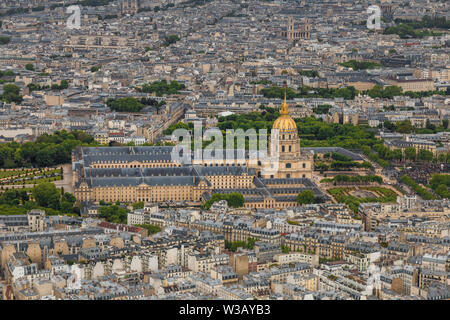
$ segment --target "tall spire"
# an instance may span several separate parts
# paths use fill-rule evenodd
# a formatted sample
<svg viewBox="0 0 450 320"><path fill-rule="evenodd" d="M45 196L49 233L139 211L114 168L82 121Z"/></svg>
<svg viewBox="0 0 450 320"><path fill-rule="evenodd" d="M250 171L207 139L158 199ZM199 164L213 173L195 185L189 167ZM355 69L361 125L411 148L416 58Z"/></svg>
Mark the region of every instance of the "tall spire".
<svg viewBox="0 0 450 320"><path fill-rule="evenodd" d="M286 101L287 97L287 89L285 85L284 90L284 103L282 105L281 111L281 115L289 115L288 105Z"/></svg>

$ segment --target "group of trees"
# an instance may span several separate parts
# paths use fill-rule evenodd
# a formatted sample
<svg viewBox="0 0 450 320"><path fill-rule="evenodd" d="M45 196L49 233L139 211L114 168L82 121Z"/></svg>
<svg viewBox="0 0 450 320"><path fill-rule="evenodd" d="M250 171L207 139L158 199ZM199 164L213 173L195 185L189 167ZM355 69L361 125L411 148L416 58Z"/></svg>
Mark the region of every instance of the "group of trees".
<svg viewBox="0 0 450 320"><path fill-rule="evenodd" d="M440 95L444 96L448 95L450 91L441 90L427 91L414 92L410 91L403 92L403 88L396 86L388 86L384 88L379 85L375 85L373 88L364 92L363 93L368 95L373 98L378 98L391 99L396 96L407 96L411 98L419 98L428 97L434 95Z"/></svg>
<svg viewBox="0 0 450 320"><path fill-rule="evenodd" d="M359 93L366 94L373 98L378 98L391 99L396 96L408 96L414 98L428 97L434 95L448 95L450 92L450 88L446 91L442 90L417 92L410 92L412 91L403 92L401 87L395 86L388 86L384 88L379 85L375 85L372 89L360 92L352 86L344 88L312 88L305 86L301 86L297 88L297 91L289 87L285 89L275 85L273 86L261 89L259 93L263 94L265 98L275 98L284 99L284 94L286 89L287 99L302 98L343 98L347 100L353 100ZM350 62L346 62L346 66Z"/></svg>
<svg viewBox="0 0 450 320"><path fill-rule="evenodd" d="M433 16L433 17L425 15L426 16L423 16L421 20L411 20L395 19L396 24L397 23L405 23L414 27L415 29L428 28L444 29L445 30L450 29L450 20L447 20L446 17L442 16L441 17L437 16Z"/></svg>
<svg viewBox="0 0 450 320"><path fill-rule="evenodd" d="M113 205L109 205L105 204L103 206L101 202L101 206L98 209L98 215L99 217L104 219L108 222L122 224L126 224L127 222L127 213L130 211L123 207L122 207L117 203Z"/></svg>
<svg viewBox="0 0 450 320"><path fill-rule="evenodd" d="M409 119L405 119L407 120L399 121L393 123L388 120L384 121L382 125L387 130L394 132L405 133L410 134L408 133L425 134L434 134L439 132L448 131L449 119L442 119L442 125L437 126L431 123L430 119L427 119L425 128L417 128L413 126Z"/></svg>
<svg viewBox="0 0 450 320"><path fill-rule="evenodd" d="M248 237L247 240L247 242L243 241L233 241L233 242L225 240L225 248L230 251L234 252L240 247L247 249L253 250L255 244L258 239L250 237Z"/></svg>
<svg viewBox="0 0 450 320"><path fill-rule="evenodd" d="M348 170L352 168L372 169L372 165L368 162L364 162L360 163L355 161L341 161L337 160L332 162L331 161L330 168L333 170Z"/></svg>
<svg viewBox="0 0 450 320"><path fill-rule="evenodd" d="M345 67L350 68L356 71L359 70L373 69L381 67L381 64L375 63L376 62L365 61L349 60L349 61L341 63L338 63L341 65Z"/></svg>
<svg viewBox="0 0 450 320"><path fill-rule="evenodd" d="M407 175L403 175L400 180L407 185L413 190L421 197L426 200L431 200L436 199L436 197L418 184L417 182Z"/></svg>
<svg viewBox="0 0 450 320"><path fill-rule="evenodd" d="M432 152L424 149L421 149L417 152L416 148L410 147L403 149L396 149L392 150L387 147L381 143L376 143L371 148L367 146L362 146L361 148L364 154L371 160L379 164L384 167L389 166L391 161L407 161L411 162L420 161L429 162L433 161L446 162L448 161L448 155L441 154L436 157L435 158Z"/></svg>
<svg viewBox="0 0 450 320"><path fill-rule="evenodd" d="M448 174L434 174L430 180L429 183L434 192L442 198L445 198L450 199L450 175Z"/></svg>
<svg viewBox="0 0 450 320"><path fill-rule="evenodd" d="M79 208L74 208L74 206L76 199L71 193L65 192L56 188L55 184L49 182L45 182L37 185L32 189L32 193L34 198L38 205L42 207L51 208L55 210L59 210L64 213L79 213Z"/></svg>
<svg viewBox="0 0 450 320"><path fill-rule="evenodd" d="M26 190L16 189L10 189L12 190L7 190L0 194L0 205L4 205L15 206L24 205L28 200L29 202L29 197L27 192Z"/></svg>
<svg viewBox="0 0 450 320"><path fill-rule="evenodd" d="M15 76L14 70L13 72L12 70L2 71L0 69L0 78L5 77L10 77Z"/></svg>
<svg viewBox="0 0 450 320"><path fill-rule="evenodd" d="M67 89L69 85L68 80L61 80L60 84L52 84L51 86L47 85L44 85L42 86L38 84L32 83L28 84L28 86L30 93L37 90L47 90L49 89L53 91L62 90Z"/></svg>
<svg viewBox="0 0 450 320"><path fill-rule="evenodd" d="M183 122L178 122L171 125L165 130L164 129L163 134L167 135L171 135L176 129L180 129L191 130L194 128L193 122L192 124L191 122L187 124Z"/></svg>
<svg viewBox="0 0 450 320"><path fill-rule="evenodd" d="M388 86L384 88L380 85L376 85L371 89L367 91L366 90L366 94L370 96L372 98L380 98L391 99L396 96L401 96L402 94L402 88L397 86Z"/></svg>
<svg viewBox="0 0 450 320"><path fill-rule="evenodd" d="M446 30L450 29L450 20L448 20L444 17L435 17L425 16L419 21L412 21L396 19L397 25L389 27L384 30L384 34L397 34L400 38L404 39L409 38L422 38L428 36L439 36L441 33L434 32L430 30L420 30L427 28L438 29L442 29Z"/></svg>
<svg viewBox="0 0 450 320"><path fill-rule="evenodd" d="M154 93L159 97L165 95L178 94L180 90L181 90L185 89L185 85L175 80L171 80L169 84L166 80L162 80L160 81L156 81L150 84L143 84L141 88L137 88L135 89L139 92L148 93Z"/></svg>
<svg viewBox="0 0 450 320"><path fill-rule="evenodd" d="M213 194L211 198L205 202L203 206L201 207L204 209L209 209L212 205L212 204L221 200L226 200L228 204L228 206L234 208L238 208L243 206L245 202L243 195L239 193L233 192L234 193L225 194L221 194L217 193Z"/></svg>
<svg viewBox="0 0 450 320"><path fill-rule="evenodd" d="M321 200L314 195L313 191L309 190L302 190L297 196L297 202L299 205L310 204L321 202Z"/></svg>
<svg viewBox="0 0 450 320"><path fill-rule="evenodd" d="M171 45L171 44L175 43L180 40L179 36L177 35L169 35L169 36L165 38L164 45L167 46Z"/></svg>
<svg viewBox="0 0 450 320"><path fill-rule="evenodd" d="M45 210L47 215L68 214L79 214L80 208L75 205L76 199L71 193L64 192L63 188L59 191L53 183L43 182L31 189L32 199L29 195L29 190L21 189L13 189L7 190L0 194L0 215L17 214L26 214L29 210L36 209L41 209Z"/></svg>
<svg viewBox="0 0 450 320"><path fill-rule="evenodd" d="M316 89L305 86L298 87L296 91L289 87L285 89L278 86L273 86L271 87L260 89L260 93L264 95L264 97L269 98L276 98L283 99L285 91L288 99L299 98L343 98L347 100L353 100L357 94L357 90L352 86L344 88L320 88Z"/></svg>
<svg viewBox="0 0 450 320"><path fill-rule="evenodd" d="M10 37L6 36L0 36L0 45L5 45L9 43L10 43L11 39Z"/></svg>
<svg viewBox="0 0 450 320"><path fill-rule="evenodd" d="M72 131L69 133L63 130L50 135L45 133L37 138L35 142L28 142L21 144L14 142L0 144L0 167L5 168L30 167L48 167L71 162L71 152L76 146L85 145L90 145L95 146L97 144L91 136L82 131Z"/></svg>
<svg viewBox="0 0 450 320"><path fill-rule="evenodd" d="M328 114L329 110L333 107L330 105L324 104L326 105L318 105L318 106L313 108L313 112L316 114Z"/></svg>
<svg viewBox="0 0 450 320"><path fill-rule="evenodd" d="M119 112L140 112L149 106L155 107L159 113L160 108L167 103L164 101L158 102L157 100L149 98L141 98L140 100L132 97L123 97L125 98L111 99L107 99L107 105L111 110Z"/></svg>
<svg viewBox="0 0 450 320"><path fill-rule="evenodd" d="M20 88L17 86L13 84L5 84L3 88L3 93L4 94L0 95L0 100L1 100L7 103L13 103L11 102L18 103L18 104L22 102L23 98L20 94Z"/></svg>
<svg viewBox="0 0 450 320"><path fill-rule="evenodd" d="M123 112L139 112L147 106L143 104L137 99L132 97L123 97L125 98L113 99L108 99L106 104L112 111Z"/></svg>

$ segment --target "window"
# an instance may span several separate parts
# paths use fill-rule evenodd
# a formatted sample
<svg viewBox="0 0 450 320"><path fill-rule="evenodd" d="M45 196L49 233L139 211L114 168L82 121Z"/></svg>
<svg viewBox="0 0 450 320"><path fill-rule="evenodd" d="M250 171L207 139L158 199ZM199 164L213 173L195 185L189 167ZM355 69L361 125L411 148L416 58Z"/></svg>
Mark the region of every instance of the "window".
<svg viewBox="0 0 450 320"><path fill-rule="evenodd" d="M304 162L302 165L302 168L306 168L306 164Z"/></svg>
<svg viewBox="0 0 450 320"><path fill-rule="evenodd" d="M291 146L289 146L289 152L293 151L292 150Z"/></svg>
<svg viewBox="0 0 450 320"><path fill-rule="evenodd" d="M286 163L286 168L291 168L291 163Z"/></svg>
<svg viewBox="0 0 450 320"><path fill-rule="evenodd" d="M290 174L286 174L286 178L290 178Z"/></svg>
<svg viewBox="0 0 450 320"><path fill-rule="evenodd" d="M285 152L285 146L282 146L282 152Z"/></svg>

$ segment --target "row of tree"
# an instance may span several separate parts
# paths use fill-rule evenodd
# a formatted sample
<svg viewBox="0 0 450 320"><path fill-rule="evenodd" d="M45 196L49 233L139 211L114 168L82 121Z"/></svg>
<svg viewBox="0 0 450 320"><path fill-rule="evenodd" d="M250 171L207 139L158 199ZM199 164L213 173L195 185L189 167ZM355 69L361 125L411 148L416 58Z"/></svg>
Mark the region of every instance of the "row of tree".
<svg viewBox="0 0 450 320"><path fill-rule="evenodd" d="M159 97L166 95L177 94L180 92L178 91L185 89L185 85L175 80L172 81L171 80L169 84L165 79L160 81L156 81L150 84L143 84L141 88L137 88L135 89L139 92L148 93L154 93Z"/></svg>
<svg viewBox="0 0 450 320"><path fill-rule="evenodd" d="M30 93L34 91L41 90L50 90L54 91L63 90L68 88L69 84L67 80L61 80L60 84L52 84L51 86L47 85L40 86L39 84L31 83L26 86L29 88Z"/></svg>
<svg viewBox="0 0 450 320"><path fill-rule="evenodd" d="M432 194L422 187L415 181L410 177L407 175L403 175L400 180L407 185L413 190L421 197L425 200L432 200L437 198Z"/></svg>
<svg viewBox="0 0 450 320"><path fill-rule="evenodd" d="M259 93L263 94L265 98L275 98L284 99L285 90L287 99L302 98L343 98L347 100L352 100L359 94L366 94L373 98L378 98L391 99L396 96L408 96L414 98L428 97L435 94L444 96L450 94L450 89L437 91L411 92L412 91L403 92L403 88L396 86L391 86L383 87L379 85L376 85L371 89L364 91L358 91L352 86L344 88L313 88L306 86L300 86L295 90L289 87L285 89L275 85L273 86L261 89ZM346 64L346 66L350 66L352 64Z"/></svg>
<svg viewBox="0 0 450 320"><path fill-rule="evenodd" d="M74 148L81 145L90 146L94 146L98 145L91 136L82 131L72 131L69 133L63 129L50 135L46 133L40 136L33 142L28 142L21 144L14 142L0 144L0 167L5 168L32 167L49 167L71 162L71 153Z"/></svg>

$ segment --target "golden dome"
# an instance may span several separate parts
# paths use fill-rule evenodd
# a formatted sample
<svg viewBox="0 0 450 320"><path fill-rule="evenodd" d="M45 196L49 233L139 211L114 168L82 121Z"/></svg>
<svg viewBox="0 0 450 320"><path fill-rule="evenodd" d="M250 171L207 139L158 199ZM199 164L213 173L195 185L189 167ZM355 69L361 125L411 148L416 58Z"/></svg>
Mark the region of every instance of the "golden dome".
<svg viewBox="0 0 450 320"><path fill-rule="evenodd" d="M273 125L273 129L278 129L280 133L283 132L288 132L297 131L297 127L296 123L289 115L288 105L286 101L286 92L285 90L285 95L284 102L281 109L281 116L275 120L274 124Z"/></svg>

